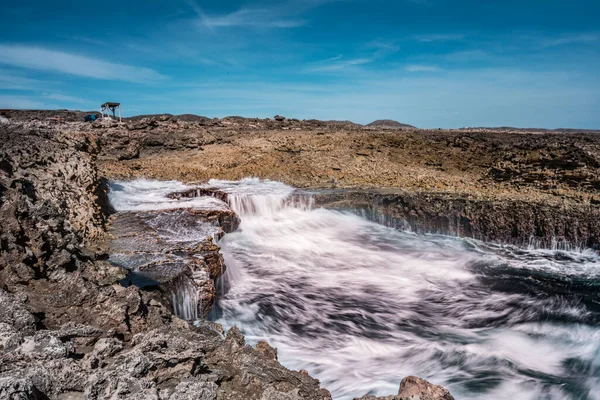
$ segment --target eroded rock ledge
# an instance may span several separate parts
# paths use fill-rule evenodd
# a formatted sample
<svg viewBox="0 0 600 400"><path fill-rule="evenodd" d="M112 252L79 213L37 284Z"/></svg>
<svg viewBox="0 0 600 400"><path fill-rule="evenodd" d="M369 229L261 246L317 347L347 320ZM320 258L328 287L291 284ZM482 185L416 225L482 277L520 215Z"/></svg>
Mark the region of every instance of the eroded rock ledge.
<svg viewBox="0 0 600 400"><path fill-rule="evenodd" d="M109 242L110 261L129 270L128 275L120 282L126 286L134 285L147 290L156 290L165 305L174 310L179 317L191 321L208 316L216 298L215 281L226 271L220 247L213 243L224 235L237 229L239 222L238 216L231 209L207 210L185 209L170 209L157 211L124 212L112 215L109 233L111 238ZM174 232L174 228L184 231L184 237L179 237ZM189 238L185 232L198 236Z"/></svg>
<svg viewBox="0 0 600 400"><path fill-rule="evenodd" d="M275 349L263 342L255 348L246 345L240 332L234 327L225 335L220 326L206 322L195 327L174 316L158 291L119 286L116 282L125 277L124 270L107 262L106 219L101 207L107 204L94 166L98 149L93 135L40 128L31 130L16 126L0 126L0 365L0 398L25 399L331 399L331 394L305 372L290 371L277 362ZM214 254L214 249L198 249Z"/></svg>
<svg viewBox="0 0 600 400"><path fill-rule="evenodd" d="M351 209L363 214L367 217L388 226L404 229L410 229L418 233L434 233L473 238L484 241L523 246L531 245L544 248L585 248L600 249L600 206L588 204L572 204L560 206L514 200L495 201L469 198L468 196L434 193L411 193L399 190L338 190L318 193L315 198L317 205L329 208Z"/></svg>

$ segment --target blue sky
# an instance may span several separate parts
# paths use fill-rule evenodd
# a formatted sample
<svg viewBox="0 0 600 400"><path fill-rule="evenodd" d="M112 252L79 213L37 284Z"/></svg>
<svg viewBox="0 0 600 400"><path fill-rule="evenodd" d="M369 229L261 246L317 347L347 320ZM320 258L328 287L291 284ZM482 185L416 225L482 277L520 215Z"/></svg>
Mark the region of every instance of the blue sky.
<svg viewBox="0 0 600 400"><path fill-rule="evenodd" d="M197 0L97 2L64 0L58 1L25 1L3 4L0 16L0 108L48 108L95 109L104 101L121 101L125 115L152 113L191 113L215 117L231 115L270 117L276 114L299 118L348 119L362 124L385 117L424 127L500 126L600 128L600 2L596 0L355 0L205 1Z"/></svg>

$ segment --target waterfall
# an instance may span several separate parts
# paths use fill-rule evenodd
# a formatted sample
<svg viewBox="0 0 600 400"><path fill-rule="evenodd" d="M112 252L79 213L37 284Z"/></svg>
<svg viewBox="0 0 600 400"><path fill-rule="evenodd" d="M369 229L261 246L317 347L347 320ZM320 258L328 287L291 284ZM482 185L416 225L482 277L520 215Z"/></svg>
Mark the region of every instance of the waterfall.
<svg viewBox="0 0 600 400"><path fill-rule="evenodd" d="M312 209L314 204L314 197L310 195L302 195L298 194L290 195L267 195L245 194L230 194L228 197L228 205L242 218L249 216L256 216L271 217L285 209L293 208L303 211Z"/></svg>
<svg viewBox="0 0 600 400"><path fill-rule="evenodd" d="M199 305L200 307L199 300L198 289L193 281L188 278L182 278L172 289L172 304L174 312L177 316L187 321L194 321L199 318L198 311Z"/></svg>

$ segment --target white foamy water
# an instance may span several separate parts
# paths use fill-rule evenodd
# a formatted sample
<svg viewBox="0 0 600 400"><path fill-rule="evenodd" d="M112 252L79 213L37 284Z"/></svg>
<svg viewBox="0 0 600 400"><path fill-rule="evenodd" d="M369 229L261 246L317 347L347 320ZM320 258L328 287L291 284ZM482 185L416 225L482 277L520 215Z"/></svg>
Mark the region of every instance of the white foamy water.
<svg viewBox="0 0 600 400"><path fill-rule="evenodd" d="M229 204L242 218L240 229L220 240L227 267L225 276L218 281L219 299L213 317L225 326L239 325L250 343L265 339L278 348L280 361L290 369L306 369L333 393L334 399L349 399L369 393L377 395L395 394L402 377L415 374L447 387L457 399L600 399L600 258L595 252L524 249L436 235L418 235L385 227L350 213L314 208L310 196L298 194L293 188L278 182L245 179L237 182L211 180L206 186L228 192ZM119 183L118 195L111 198L115 207L126 212L195 207L223 206L223 202L207 197L173 200L166 195L191 188L178 182L136 181ZM204 227L170 213L147 220L170 243L200 240ZM192 319L194 310L186 308L194 294L181 289L174 299L180 314Z"/></svg>
<svg viewBox="0 0 600 400"><path fill-rule="evenodd" d="M208 279L202 272L194 271L190 277L180 273L188 268L191 249L209 236L215 238L220 228L190 212L190 210L223 209L228 207L225 203L212 197L205 197L172 199L168 195L193 188L176 181L161 181L141 179L132 181L118 181L110 183L109 199L115 210L122 213L113 222L113 234L118 237L111 242L111 252L109 260L114 264L127 268L130 272L125 281L138 286L153 286L164 280L177 279L168 285L171 291L171 301L174 313L185 320L192 321L199 319L198 307L202 308L198 283Z"/></svg>
<svg viewBox="0 0 600 400"><path fill-rule="evenodd" d="M143 179L138 179L133 181L114 181L110 182L109 201L116 211L147 211L164 210L180 208L209 209L218 209L223 208L224 204L219 200L212 197L200 197L177 199L172 199L166 196L172 193L184 191L193 188L178 181L163 181Z"/></svg>
<svg viewBox="0 0 600 400"><path fill-rule="evenodd" d="M280 361L291 369L306 369L339 399L349 399L366 394L387 395L396 393L401 379L408 375L418 375L449 388L457 399L600 399L600 259L593 251L575 252L522 249L448 237L407 233L384 227L349 213L311 208L310 198L294 195L292 189L276 182L245 180L239 183L214 181L209 184L230 193L230 205L242 218L240 229L220 240L228 271L220 283L221 293L215 313L217 320L226 326L239 325L249 341L265 339L278 348Z"/></svg>

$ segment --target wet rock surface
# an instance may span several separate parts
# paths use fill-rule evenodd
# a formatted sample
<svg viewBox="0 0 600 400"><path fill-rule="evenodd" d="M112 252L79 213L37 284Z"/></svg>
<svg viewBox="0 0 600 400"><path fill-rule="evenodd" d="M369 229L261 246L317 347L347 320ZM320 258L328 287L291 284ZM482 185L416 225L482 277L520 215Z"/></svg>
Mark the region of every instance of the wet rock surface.
<svg viewBox="0 0 600 400"><path fill-rule="evenodd" d="M234 230L239 223L239 218L230 210L211 210L174 210L120 213L113 216L110 231L111 238L109 248L111 262L127 269L130 273L120 282L126 286L134 286L158 290L164 303L174 310L176 315L184 319L192 321L207 316L215 300L216 292L214 282L225 272L225 265L219 247L213 241Z"/></svg>

